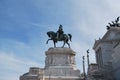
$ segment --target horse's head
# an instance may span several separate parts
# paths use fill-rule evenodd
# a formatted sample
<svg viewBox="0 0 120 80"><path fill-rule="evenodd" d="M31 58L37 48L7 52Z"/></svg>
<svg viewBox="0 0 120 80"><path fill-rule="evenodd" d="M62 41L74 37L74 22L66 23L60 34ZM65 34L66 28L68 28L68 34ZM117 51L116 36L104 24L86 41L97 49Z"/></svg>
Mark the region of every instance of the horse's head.
<svg viewBox="0 0 120 80"><path fill-rule="evenodd" d="M48 32L47 33L48 37L52 38L56 36L54 36L55 34L55 32L51 31L50 31Z"/></svg>
<svg viewBox="0 0 120 80"><path fill-rule="evenodd" d="M50 37L50 32L47 32L48 37Z"/></svg>

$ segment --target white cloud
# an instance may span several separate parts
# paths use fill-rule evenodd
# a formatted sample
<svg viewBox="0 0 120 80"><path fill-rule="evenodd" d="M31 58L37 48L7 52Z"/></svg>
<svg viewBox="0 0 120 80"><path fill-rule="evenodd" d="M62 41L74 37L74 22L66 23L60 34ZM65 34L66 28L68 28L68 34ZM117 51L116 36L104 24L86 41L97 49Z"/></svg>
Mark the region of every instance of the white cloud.
<svg viewBox="0 0 120 80"><path fill-rule="evenodd" d="M31 41L31 43L29 44L23 42L17 41L13 39L14 40L10 39L1 39L0 45L1 43L0 50L4 52L4 51L8 53L11 52L14 54L23 58L30 58L28 59L32 58L32 59L37 61L41 60L44 61L41 59L45 59L39 55L45 56L44 55L44 51L42 51L42 48L40 48L41 45L37 43L38 44L32 44L35 43Z"/></svg>
<svg viewBox="0 0 120 80"><path fill-rule="evenodd" d="M0 64L1 66L0 71L0 75L2 75L0 78L0 80L19 80L19 76L26 72L28 72L28 69L31 67L40 67L40 64L32 60L26 59L22 59L22 58L17 56L12 53L0 52Z"/></svg>
<svg viewBox="0 0 120 80"><path fill-rule="evenodd" d="M88 36L92 36L93 40L96 36L102 37L102 36L105 32L106 31L106 27L107 23L111 21L112 20L114 20L118 15L119 17L120 10L119 5L120 7L119 3L120 1L116 0L115 1L113 0L100 0L102 1L92 0L93 1L86 0L82 1L84 0L77 0L73 1L73 10L71 14L73 15L71 15L73 18L73 24L74 28L78 28L75 30L79 30L80 34L82 34Z"/></svg>

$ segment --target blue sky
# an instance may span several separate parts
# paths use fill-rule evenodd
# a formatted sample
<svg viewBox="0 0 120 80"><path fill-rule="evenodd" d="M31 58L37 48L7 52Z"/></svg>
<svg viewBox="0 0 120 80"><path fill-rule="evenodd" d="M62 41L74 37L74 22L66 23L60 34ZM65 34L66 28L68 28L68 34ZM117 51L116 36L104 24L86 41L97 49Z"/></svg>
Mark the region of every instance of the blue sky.
<svg viewBox="0 0 120 80"><path fill-rule="evenodd" d="M76 58L77 66L81 71L82 73L82 56L85 55L86 57L86 50L90 48L90 62L93 63L95 62L94 52L92 49L95 39L99 39L99 37L102 37L106 31L106 27L107 23L113 20L118 16L120 16L120 4L119 6L120 1L118 0L66 0L0 0L0 76L1 74L0 80L19 80L19 76L23 74L29 70L29 67L44 67L45 53L48 49L48 48L53 47L53 44L51 40L48 45L45 44L48 38L46 34L47 31L57 31L59 24L62 24L65 33L71 33L73 37L71 43L70 41L71 47L76 53ZM58 42L57 46L61 46L63 44Z"/></svg>

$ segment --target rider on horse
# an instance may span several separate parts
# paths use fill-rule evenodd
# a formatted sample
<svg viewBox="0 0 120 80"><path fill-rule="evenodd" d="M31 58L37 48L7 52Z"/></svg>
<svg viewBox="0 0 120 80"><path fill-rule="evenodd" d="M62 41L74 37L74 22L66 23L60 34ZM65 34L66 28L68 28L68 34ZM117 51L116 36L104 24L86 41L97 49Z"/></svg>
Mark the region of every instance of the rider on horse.
<svg viewBox="0 0 120 80"><path fill-rule="evenodd" d="M59 28L57 32L57 39L60 39L62 37L60 36L64 34L64 32L62 28L63 26L60 24Z"/></svg>
<svg viewBox="0 0 120 80"><path fill-rule="evenodd" d="M47 32L47 34L50 39L49 39L46 41L47 45L49 40L53 40L54 44L54 47L56 47L57 40L58 41L63 41L64 43L62 47L65 47L63 46L67 43L70 49L70 44L68 43L69 39L71 42L72 35L70 34L64 34L64 32L62 28L62 25L60 25L58 31L57 32L51 31Z"/></svg>

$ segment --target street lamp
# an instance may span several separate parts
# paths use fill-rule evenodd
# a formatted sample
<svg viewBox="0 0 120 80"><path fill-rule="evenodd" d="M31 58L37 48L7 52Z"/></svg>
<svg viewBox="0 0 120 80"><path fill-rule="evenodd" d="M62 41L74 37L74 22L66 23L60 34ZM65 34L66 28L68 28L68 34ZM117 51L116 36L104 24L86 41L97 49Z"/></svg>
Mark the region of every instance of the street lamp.
<svg viewBox="0 0 120 80"><path fill-rule="evenodd" d="M85 52L87 52L87 58L88 68L89 66L89 49Z"/></svg>
<svg viewBox="0 0 120 80"><path fill-rule="evenodd" d="M85 74L85 64L84 60L85 60L84 56L82 57L83 61L83 72L84 80L85 80L86 75Z"/></svg>

